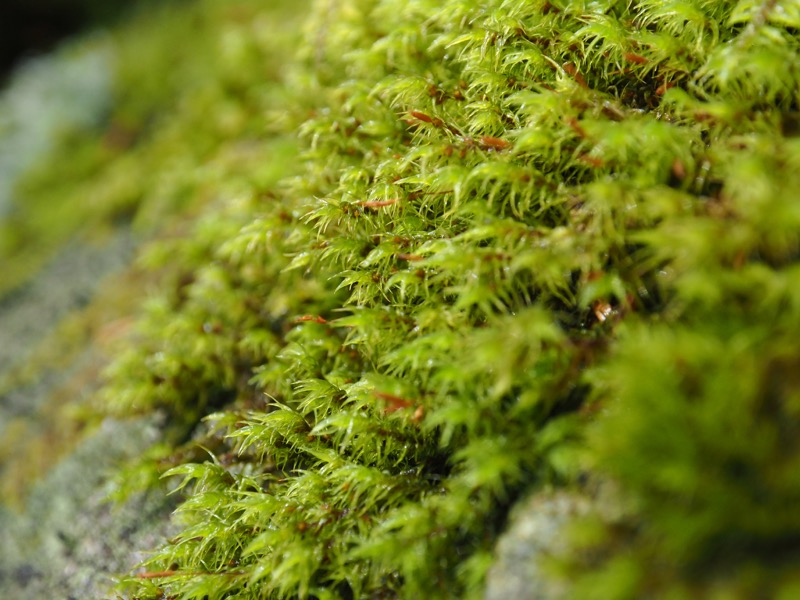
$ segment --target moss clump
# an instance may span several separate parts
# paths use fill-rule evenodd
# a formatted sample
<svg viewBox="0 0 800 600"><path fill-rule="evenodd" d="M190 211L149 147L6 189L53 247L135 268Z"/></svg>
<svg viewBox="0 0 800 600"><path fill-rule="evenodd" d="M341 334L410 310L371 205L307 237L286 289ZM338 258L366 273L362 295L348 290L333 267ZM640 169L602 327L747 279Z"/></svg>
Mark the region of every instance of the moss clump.
<svg viewBox="0 0 800 600"><path fill-rule="evenodd" d="M304 53L286 80L285 97L314 111L299 129L305 146L295 179L256 181L218 156L210 163L220 171L206 190L220 201L189 237L151 256L175 267L141 321L137 342L113 367L104 398L123 410L167 410L179 445L203 417L202 446L157 449L187 495L179 511L185 530L146 562L146 572L123 583L135 597L252 598L477 597L510 506L520 494L551 486L575 486L586 468L616 480L631 508L623 523L586 525L573 561L574 597L790 596L797 591L798 407L797 385L798 273L800 146L798 135L798 5L794 1L583 2L343 0L316 4ZM255 26L233 35L234 48L260 38ZM250 78L232 90L247 97L261 93ZM259 63L242 51L243 69L257 72ZM260 147L262 162L278 155Z"/></svg>

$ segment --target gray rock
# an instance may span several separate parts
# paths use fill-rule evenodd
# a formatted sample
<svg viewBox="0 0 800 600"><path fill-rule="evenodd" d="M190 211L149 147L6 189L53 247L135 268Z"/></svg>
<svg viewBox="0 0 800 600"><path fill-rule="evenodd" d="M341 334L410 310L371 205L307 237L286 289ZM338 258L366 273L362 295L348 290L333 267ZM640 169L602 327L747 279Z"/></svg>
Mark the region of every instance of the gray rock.
<svg viewBox="0 0 800 600"><path fill-rule="evenodd" d="M133 257L136 244L135 238L128 230L119 229L102 244L93 244L74 242L67 245L31 281L0 299L0 375L25 360L30 352L67 314L86 305L91 299L103 278L129 264Z"/></svg>
<svg viewBox="0 0 800 600"><path fill-rule="evenodd" d="M43 480L36 485L22 514L0 506L0 529L3 533L3 543L0 547L0 597L5 600L77 598L111 598L115 576L127 573L144 557L139 552L159 546L167 536L175 534L168 518L175 505L160 491L140 494L121 505L114 505L106 500L110 487L109 476L121 461L141 453L159 438L159 427L153 418L130 421L106 420L98 430L88 437Z"/></svg>
<svg viewBox="0 0 800 600"><path fill-rule="evenodd" d="M521 502L513 509L507 530L501 537L496 548L496 559L488 574L485 600L560 600L569 597L563 583L548 578L544 564L549 557L557 556L567 551L564 533L566 527L574 518L585 515L591 510L592 503L588 498L573 492L560 491L538 493Z"/></svg>

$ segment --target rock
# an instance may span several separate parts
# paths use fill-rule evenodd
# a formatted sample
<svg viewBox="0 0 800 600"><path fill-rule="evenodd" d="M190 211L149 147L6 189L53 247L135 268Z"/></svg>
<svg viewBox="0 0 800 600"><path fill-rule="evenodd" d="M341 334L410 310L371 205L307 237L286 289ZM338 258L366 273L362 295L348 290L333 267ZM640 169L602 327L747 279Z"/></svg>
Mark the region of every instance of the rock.
<svg viewBox="0 0 800 600"><path fill-rule="evenodd" d="M174 507L173 502L158 490L136 496L120 506L106 501L109 490L109 475L119 462L142 452L158 439L159 427L153 418L128 421L108 420L35 486L22 514L0 506L0 528L3 532L3 543L0 547L0 596L5 600L40 598L101 598L114 597L111 591L115 576L127 573L144 557L140 552L157 546L173 532L168 517Z"/></svg>
<svg viewBox="0 0 800 600"><path fill-rule="evenodd" d="M547 577L544 561L567 550L564 533L566 527L574 518L585 515L590 511L592 503L587 497L572 492L559 491L538 493L519 503L512 511L507 531L501 536L496 548L496 559L488 574L485 600L558 600L569 597L563 584Z"/></svg>

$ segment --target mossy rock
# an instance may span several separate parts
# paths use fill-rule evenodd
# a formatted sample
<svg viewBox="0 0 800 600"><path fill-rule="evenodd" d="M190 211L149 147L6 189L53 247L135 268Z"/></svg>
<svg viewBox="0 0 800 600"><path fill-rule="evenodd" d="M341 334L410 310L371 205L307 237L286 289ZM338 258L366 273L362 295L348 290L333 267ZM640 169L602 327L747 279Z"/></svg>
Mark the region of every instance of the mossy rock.
<svg viewBox="0 0 800 600"><path fill-rule="evenodd" d="M154 483L161 474L185 495L176 515L183 530L120 585L121 592L135 598L481 598L497 544L515 502L532 494L592 494L585 482L612 482L621 510L600 510L572 525L568 551L541 571L571 598L793 597L800 589L799 449L800 211L800 4L795 0L765 2L705 0L620 2L339 0L315 2L299 57L284 62L269 94L255 82L269 32L282 27L286 12L249 6L225 39L240 70L222 79L238 106L207 137L209 153L193 153L179 197L200 198L188 235L151 249L148 263L160 270L161 292L150 302L124 352L114 361L96 405L118 413L164 413L168 446L160 446L122 475L122 487ZM240 168L230 153L213 153L214 140L249 140L249 169ZM224 94L213 93L208 106L225 113ZM144 199L134 220L159 206Z"/></svg>

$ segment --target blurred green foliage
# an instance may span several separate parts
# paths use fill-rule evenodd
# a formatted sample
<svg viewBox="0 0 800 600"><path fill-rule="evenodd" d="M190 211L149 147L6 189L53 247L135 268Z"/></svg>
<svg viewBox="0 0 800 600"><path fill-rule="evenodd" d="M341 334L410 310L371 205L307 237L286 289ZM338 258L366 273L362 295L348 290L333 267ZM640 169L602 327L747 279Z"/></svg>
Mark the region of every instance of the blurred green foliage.
<svg viewBox="0 0 800 600"><path fill-rule="evenodd" d="M113 109L97 128L74 127L63 130L54 150L18 182L10 211L0 222L0 295L28 280L68 239L102 237L118 226L130 224L145 239L168 226L171 218L216 196L209 186L219 180L221 169L240 169L245 182L273 177L275 167L264 163L250 169L250 162L262 159L256 150L265 143L281 147L281 140L262 136L286 118L265 112L273 95L282 93L278 86L268 84L280 76L282 57L291 53L280 46L292 37L290 32L270 33L271 40L259 39L263 32L246 35L235 27L251 16L246 6L211 3L207 5L167 5L154 12L142 13L124 28L110 33L114 68ZM260 46L270 42L278 50L262 57ZM248 27L264 30L264 23L254 22ZM220 24L227 21L233 23L226 31ZM260 78L247 86L247 77ZM217 165L200 170L202 164Z"/></svg>
<svg viewBox="0 0 800 600"><path fill-rule="evenodd" d="M65 40L89 31L113 25L129 17L137 11L147 11L169 2L187 2L192 0L37 0L33 2L26 0L4 0L0 15L0 80L4 84L8 75L32 57L45 55Z"/></svg>

